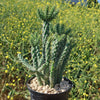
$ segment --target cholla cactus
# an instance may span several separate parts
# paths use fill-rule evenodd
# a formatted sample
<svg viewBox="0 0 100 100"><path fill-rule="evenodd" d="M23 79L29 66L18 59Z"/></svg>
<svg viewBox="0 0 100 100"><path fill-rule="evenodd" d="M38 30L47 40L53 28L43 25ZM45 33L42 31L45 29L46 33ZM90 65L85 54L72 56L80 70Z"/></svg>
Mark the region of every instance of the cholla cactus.
<svg viewBox="0 0 100 100"><path fill-rule="evenodd" d="M35 34L31 36L31 52L33 63L32 65L27 62L20 54L18 56L19 60L28 68L33 71L37 78L41 86L44 83L50 85L52 87L56 86L54 85L61 82L62 77L65 66L66 63L70 53L71 49L69 38L67 35L68 32L65 32L64 27L64 25L59 25L59 23L53 31L53 33L50 32L49 28L52 28L49 25L52 20L57 16L58 12L58 11L55 10L55 7L53 7L49 12L49 7L47 6L46 10L43 12L42 10L38 10L38 14L40 18L41 19L42 19L44 23L43 25L42 42L42 56L40 53L40 46L39 48L40 39L38 35L37 37L37 33L33 33Z"/></svg>

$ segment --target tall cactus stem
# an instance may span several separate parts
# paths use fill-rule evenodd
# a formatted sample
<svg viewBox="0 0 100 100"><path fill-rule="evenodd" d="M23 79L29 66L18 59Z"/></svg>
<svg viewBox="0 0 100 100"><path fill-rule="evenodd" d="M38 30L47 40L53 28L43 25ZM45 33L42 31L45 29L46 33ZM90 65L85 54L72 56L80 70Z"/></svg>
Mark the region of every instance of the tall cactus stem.
<svg viewBox="0 0 100 100"><path fill-rule="evenodd" d="M45 47L47 39L47 38L49 35L49 23L45 22L44 22L43 27L42 31L43 29L42 37L42 41L43 45L42 43L43 47L43 52L42 50L43 54L42 52L43 56L42 54L43 58L43 63L45 63Z"/></svg>
<svg viewBox="0 0 100 100"><path fill-rule="evenodd" d="M37 56L36 47L31 47L31 53L33 62L33 66L34 64L35 69L38 69L38 65Z"/></svg>
<svg viewBox="0 0 100 100"><path fill-rule="evenodd" d="M37 71L36 76L38 81L40 85L43 85L41 78L41 77Z"/></svg>
<svg viewBox="0 0 100 100"><path fill-rule="evenodd" d="M53 62L50 69L50 86L51 88L54 87L55 83L54 85L55 81L54 79L55 79L54 73L55 69L54 66L54 62Z"/></svg>

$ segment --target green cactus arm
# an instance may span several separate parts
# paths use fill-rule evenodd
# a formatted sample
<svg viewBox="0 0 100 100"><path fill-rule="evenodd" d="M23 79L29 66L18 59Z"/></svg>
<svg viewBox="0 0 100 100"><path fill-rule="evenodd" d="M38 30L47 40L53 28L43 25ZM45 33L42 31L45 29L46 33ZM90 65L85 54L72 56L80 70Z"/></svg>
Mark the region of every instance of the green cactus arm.
<svg viewBox="0 0 100 100"><path fill-rule="evenodd" d="M42 44L43 42L42 47L43 49L42 50L43 62L44 64L45 62L45 47L47 39L49 35L49 23L44 22L43 28L42 39Z"/></svg>
<svg viewBox="0 0 100 100"><path fill-rule="evenodd" d="M60 11L56 11L54 6L49 12L49 7L47 6L45 11L44 12L40 9L38 9L38 14L40 18L41 19L45 22L49 22L53 20L57 15L59 12Z"/></svg>
<svg viewBox="0 0 100 100"><path fill-rule="evenodd" d="M68 52L68 48L69 47L65 46L64 50L61 55L58 61L57 68L56 69L58 70L60 66L61 68L63 61L66 56L67 50Z"/></svg>
<svg viewBox="0 0 100 100"><path fill-rule="evenodd" d="M43 43L42 47L43 46L42 54L43 62L44 64L45 62L45 43Z"/></svg>
<svg viewBox="0 0 100 100"><path fill-rule="evenodd" d="M36 31L33 35L32 33L30 39L31 49L31 53L34 67L37 69L38 68L38 64L40 59L40 54L39 50L40 52L39 45L40 44L38 44L40 40L40 35L36 34L38 33Z"/></svg>
<svg viewBox="0 0 100 100"><path fill-rule="evenodd" d="M42 31L43 33L42 34L43 40L46 40L46 37L50 36L49 35L49 23L45 22L44 21Z"/></svg>
<svg viewBox="0 0 100 100"><path fill-rule="evenodd" d="M46 81L46 79L45 74L44 76L41 72L37 71L36 74L37 79L40 85L43 85L44 82L42 81Z"/></svg>
<svg viewBox="0 0 100 100"><path fill-rule="evenodd" d="M57 70L57 74L60 76L57 76L57 83L59 83L61 81L62 77L62 75L65 65L62 64L65 62L63 62L65 59L67 55L66 56L68 49L67 51L68 47L66 45L65 48L60 57L58 61L56 69Z"/></svg>
<svg viewBox="0 0 100 100"><path fill-rule="evenodd" d="M48 63L44 63L39 69L38 67L38 71L41 72L42 71L47 67Z"/></svg>
<svg viewBox="0 0 100 100"><path fill-rule="evenodd" d="M66 52L66 55L63 61L62 66L65 66L67 62L67 60L68 60L72 49L74 45L73 45L70 43L67 44L68 48ZM64 69L63 67L61 71Z"/></svg>
<svg viewBox="0 0 100 100"><path fill-rule="evenodd" d="M53 37L51 45L51 52L52 56L51 54L51 60L55 62L54 66L56 66L56 64L58 60L58 55L59 55L57 51L58 51L59 44L60 36L59 38L57 34L54 34Z"/></svg>
<svg viewBox="0 0 100 100"><path fill-rule="evenodd" d="M37 72L36 75L38 81L40 85L43 85L43 83L39 72Z"/></svg>
<svg viewBox="0 0 100 100"><path fill-rule="evenodd" d="M49 14L49 16L52 16L56 8L57 7L53 6L50 11Z"/></svg>
<svg viewBox="0 0 100 100"><path fill-rule="evenodd" d="M59 51L58 51L59 57L58 57L58 60L56 65L58 66L56 67L58 69L59 66L61 66L63 62L64 59L66 56L67 53L68 53L69 50L69 47L70 47L70 42L67 35L67 41L66 41L66 37L65 37L66 35L64 34L60 36L60 39L59 40L60 40L58 49ZM66 43L67 42L67 43ZM60 49L60 50L59 49Z"/></svg>
<svg viewBox="0 0 100 100"><path fill-rule="evenodd" d="M34 67L30 65L27 61L27 60L24 59L21 55L22 54L18 54L18 57L22 64L26 66L28 68L30 69L28 70L32 70L34 73L37 72L34 68Z"/></svg>
<svg viewBox="0 0 100 100"><path fill-rule="evenodd" d="M52 62L50 69L50 86L51 88L54 87L55 83L55 76L54 72L55 74L54 62Z"/></svg>
<svg viewBox="0 0 100 100"><path fill-rule="evenodd" d="M45 75L38 71L36 74L37 77L40 85L42 85L48 81L46 75Z"/></svg>
<svg viewBox="0 0 100 100"><path fill-rule="evenodd" d="M42 9L38 9L38 12L39 18L45 22L46 22L46 19L45 12L42 11Z"/></svg>
<svg viewBox="0 0 100 100"><path fill-rule="evenodd" d="M66 35L64 34L60 35L58 35L58 42L57 55L57 61L58 63L58 59L60 58L60 56L62 53L65 47L66 43Z"/></svg>
<svg viewBox="0 0 100 100"><path fill-rule="evenodd" d="M37 45L36 48L37 60L38 64L37 62L39 68L40 60L40 52L39 45Z"/></svg>
<svg viewBox="0 0 100 100"><path fill-rule="evenodd" d="M40 40L40 35L36 32L33 33L35 34L31 34L30 37L30 42L31 46L35 47L36 46L37 46Z"/></svg>
<svg viewBox="0 0 100 100"><path fill-rule="evenodd" d="M31 53L34 67L37 69L39 68L37 67L39 67L41 62L42 62L44 61L40 61L41 57L40 52L39 41L40 43L40 36L36 31L33 35L32 33L30 39L31 49Z"/></svg>
<svg viewBox="0 0 100 100"><path fill-rule="evenodd" d="M58 15L59 11L57 10L55 10L55 6L53 7L52 7L50 12L49 13L48 21L50 21L54 19L56 19L54 18Z"/></svg>
<svg viewBox="0 0 100 100"><path fill-rule="evenodd" d="M66 53L61 66L59 66L59 73L58 71L59 76L57 80L58 80L59 83L61 81L64 70L65 66L70 55L71 49L71 47L69 45L67 52L68 53Z"/></svg>
<svg viewBox="0 0 100 100"><path fill-rule="evenodd" d="M33 63L33 67L34 65L35 69L38 69L38 65L37 56L36 48L32 47L31 48L31 52Z"/></svg>
<svg viewBox="0 0 100 100"><path fill-rule="evenodd" d="M58 45L58 40L56 39L56 35L54 33L53 38L51 45L51 55L52 53L51 57L52 61L55 61L56 57L56 55L57 51L56 53Z"/></svg>
<svg viewBox="0 0 100 100"><path fill-rule="evenodd" d="M65 29L64 24L58 24L57 26L57 30L59 30L58 33L59 34L64 34L65 33ZM58 27L58 25L59 25L59 26Z"/></svg>
<svg viewBox="0 0 100 100"><path fill-rule="evenodd" d="M60 36L56 34L53 35L52 46L52 51L51 49L52 56L52 60L56 61L55 62L54 66L55 64L56 66L59 59L60 55L63 51L65 44L66 40L65 39L65 35L64 34Z"/></svg>
<svg viewBox="0 0 100 100"><path fill-rule="evenodd" d="M53 28L51 25L51 31L58 34L59 35L66 34L66 35L71 31L67 30L69 31L65 31L65 27L64 24L58 24L60 23L56 24Z"/></svg>
<svg viewBox="0 0 100 100"><path fill-rule="evenodd" d="M57 68L59 76L57 78L57 82L60 82L61 81L64 70L65 66L70 55L71 50L73 46L72 47L71 42L69 36L67 36L67 42L65 46L64 50L61 55L56 68Z"/></svg>
<svg viewBox="0 0 100 100"><path fill-rule="evenodd" d="M58 79L58 75L62 75L59 73L59 68L57 68L58 67L59 59L60 59L60 57L64 51L65 45L66 44L66 37L65 37L66 35L65 34L59 35L57 33L53 35L53 37L54 39L52 40L53 42L52 42L52 50L51 51L52 51L52 59L54 61L54 64L53 65L55 69L55 70L53 74L54 74L54 77L53 78L54 78L54 81L53 84L59 83L59 81L58 81L59 79ZM61 58L61 61L63 61L63 57ZM64 53L64 54L66 54ZM61 63L61 62L60 62ZM62 63L63 63L63 62ZM61 67L61 66L60 66ZM61 81L61 80L60 81Z"/></svg>
<svg viewBox="0 0 100 100"><path fill-rule="evenodd" d="M44 12L40 9L40 10L38 9L38 14L39 14L39 16L44 22L42 31L43 30L43 33L42 33L42 42L43 42L43 46L42 47L43 47L42 56L43 56L43 63L45 63L45 46L46 46L46 42L49 35L49 23L57 15L57 11L55 11L55 8L54 11L52 12L53 15L52 15L48 17L49 14L49 7L47 6L46 10ZM50 20L48 20L50 18ZM51 18L50 17L51 17Z"/></svg>
<svg viewBox="0 0 100 100"><path fill-rule="evenodd" d="M55 10L57 11L54 11L52 15L52 19L53 19L58 15L59 11L60 10Z"/></svg>
<svg viewBox="0 0 100 100"><path fill-rule="evenodd" d="M45 12L45 17L47 23L49 12L49 6L47 6Z"/></svg>
<svg viewBox="0 0 100 100"><path fill-rule="evenodd" d="M37 64L39 64L38 67L39 69L42 65L43 63L44 65L43 61L43 55L40 59L40 62Z"/></svg>
<svg viewBox="0 0 100 100"><path fill-rule="evenodd" d="M44 22L45 20L44 11L43 13L42 9L38 9L38 12L39 18L43 20Z"/></svg>
<svg viewBox="0 0 100 100"><path fill-rule="evenodd" d="M50 63L51 55L51 44L52 40L51 36L49 37L48 38L46 42L45 51L46 52L45 55L46 62Z"/></svg>
<svg viewBox="0 0 100 100"><path fill-rule="evenodd" d="M50 72L49 68L51 57L51 40L52 40L50 36L49 36L46 42L45 47L45 63L47 63L47 65L44 71L43 70L44 73L47 77L49 80L49 74L50 76L49 72Z"/></svg>

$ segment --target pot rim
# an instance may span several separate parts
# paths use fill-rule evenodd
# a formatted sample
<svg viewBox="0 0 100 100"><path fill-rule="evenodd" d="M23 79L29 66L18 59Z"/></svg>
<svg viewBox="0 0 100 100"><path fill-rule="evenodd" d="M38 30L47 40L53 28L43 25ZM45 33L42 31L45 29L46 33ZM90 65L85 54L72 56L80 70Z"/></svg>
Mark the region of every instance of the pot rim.
<svg viewBox="0 0 100 100"><path fill-rule="evenodd" d="M27 80L26 84L28 89L30 92L34 92L42 95L56 95L65 93L70 91L73 86L73 85L72 81L71 81L65 77L64 78L63 76L64 80L69 81L71 85L69 89L63 92L58 93L54 94L50 94L37 92L31 89L29 85L27 84L35 77L32 77L28 80Z"/></svg>

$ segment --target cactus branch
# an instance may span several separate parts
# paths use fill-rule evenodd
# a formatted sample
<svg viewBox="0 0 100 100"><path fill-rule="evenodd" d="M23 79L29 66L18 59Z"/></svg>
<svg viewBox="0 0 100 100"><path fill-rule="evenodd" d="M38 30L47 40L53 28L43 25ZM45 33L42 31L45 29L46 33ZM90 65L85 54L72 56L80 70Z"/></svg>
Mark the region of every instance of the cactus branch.
<svg viewBox="0 0 100 100"><path fill-rule="evenodd" d="M40 72L44 70L46 68L47 68L48 63L46 63L42 65L38 70Z"/></svg>
<svg viewBox="0 0 100 100"><path fill-rule="evenodd" d="M18 54L18 57L22 64L24 65L35 73L36 72L37 72L34 68L34 67L29 64L28 64L27 60L24 59L21 55L22 54Z"/></svg>
<svg viewBox="0 0 100 100"><path fill-rule="evenodd" d="M50 69L50 87L54 87L55 84L53 83L55 83L54 78L55 80L54 71L55 71L54 66L54 62L53 62Z"/></svg>
<svg viewBox="0 0 100 100"><path fill-rule="evenodd" d="M38 69L38 65L37 56L36 52L37 54L36 49L35 47L31 47L31 52L33 63L33 67L34 65L35 69Z"/></svg>
<svg viewBox="0 0 100 100"><path fill-rule="evenodd" d="M50 9L50 11L49 11L49 7L47 5L46 10L44 12L41 9L40 10L38 9L38 14L41 20L42 19L44 22L49 22L52 21L57 15L60 12L55 10L55 6ZM49 12L50 12L50 13Z"/></svg>

